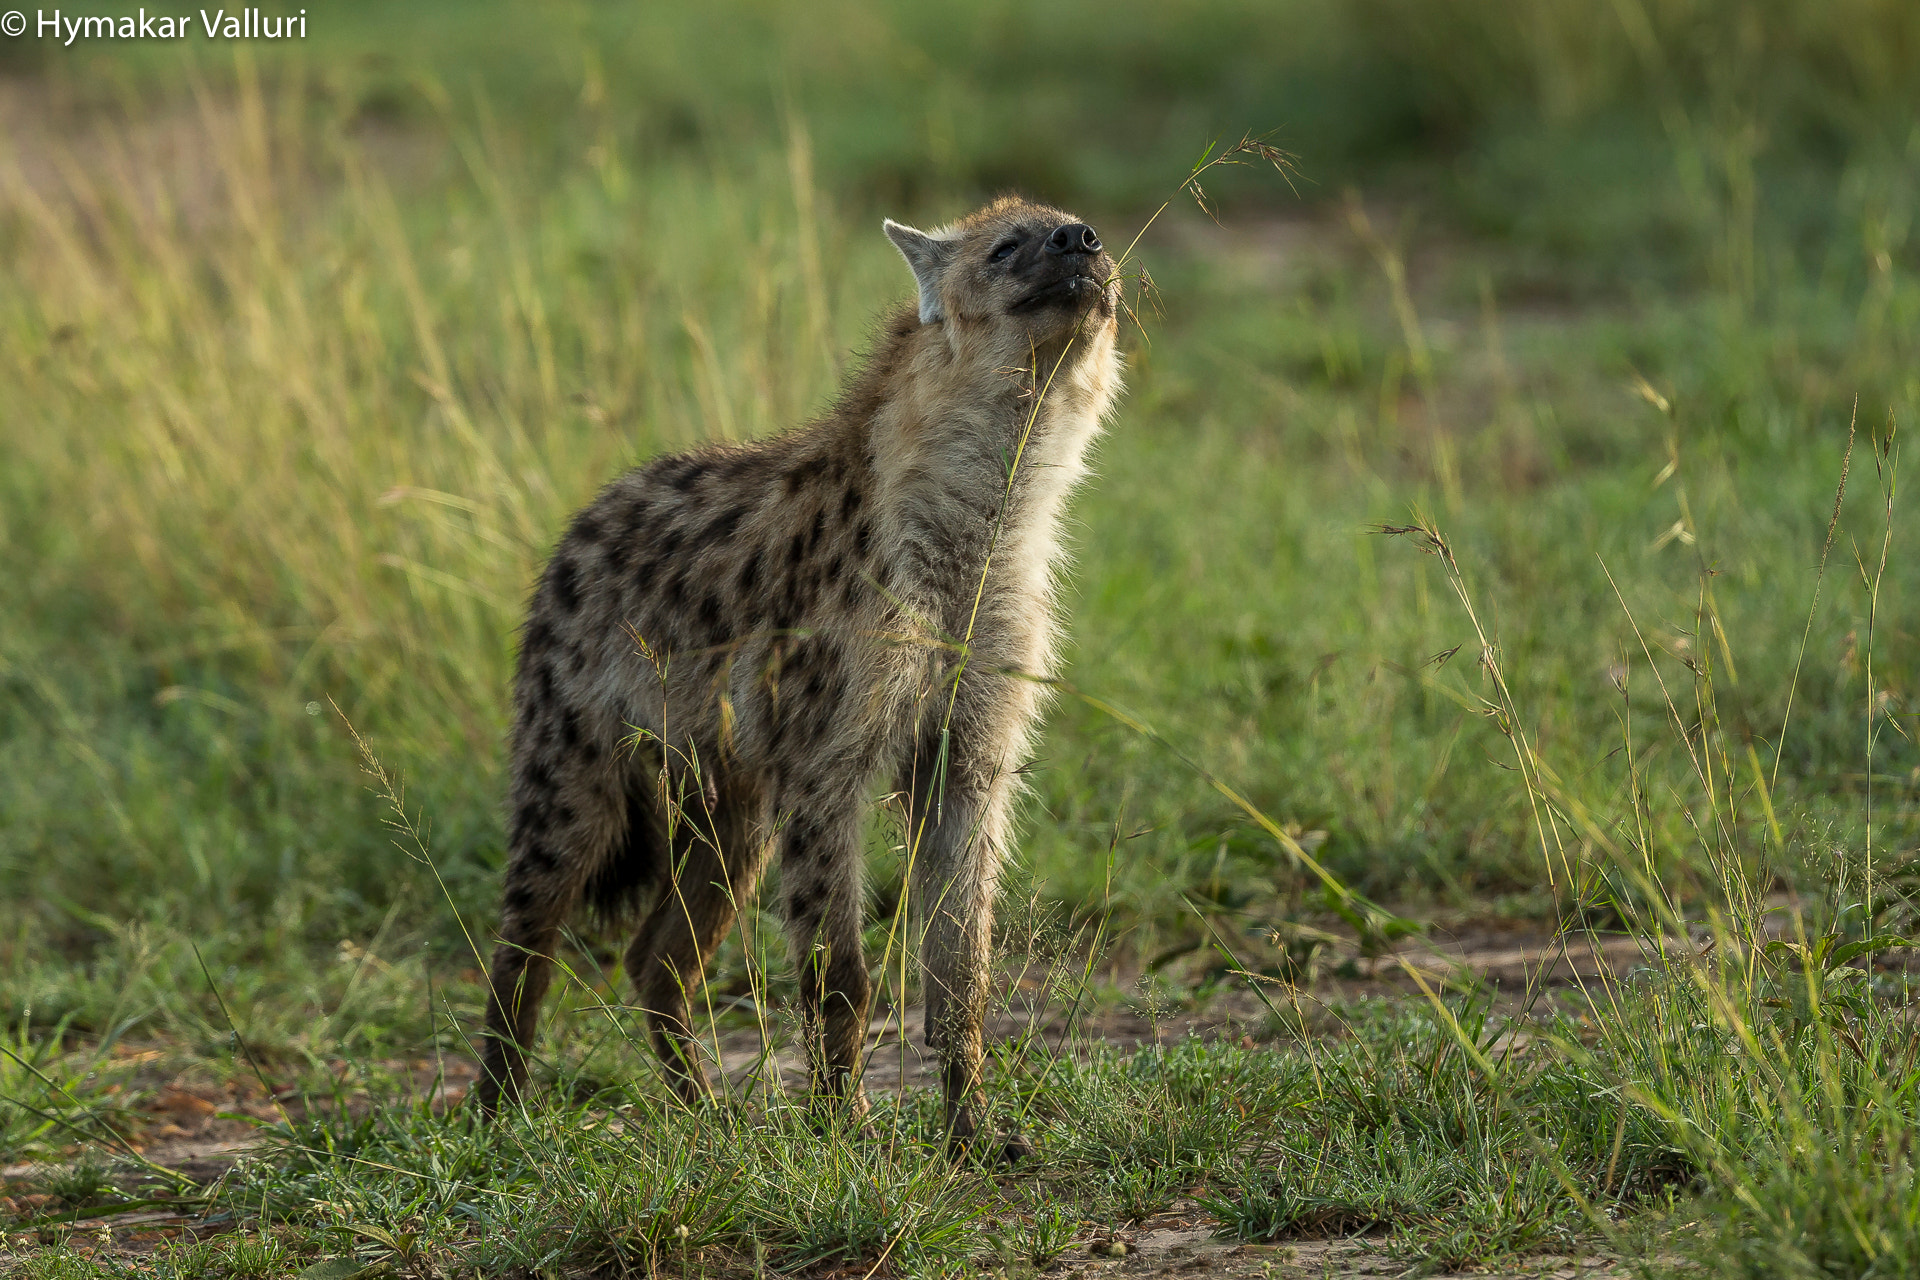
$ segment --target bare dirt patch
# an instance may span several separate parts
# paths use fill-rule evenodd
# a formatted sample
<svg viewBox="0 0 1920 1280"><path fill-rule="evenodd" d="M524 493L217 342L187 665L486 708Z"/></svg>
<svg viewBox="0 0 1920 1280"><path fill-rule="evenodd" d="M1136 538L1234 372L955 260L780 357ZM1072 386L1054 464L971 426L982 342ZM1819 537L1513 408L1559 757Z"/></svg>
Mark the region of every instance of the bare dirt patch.
<svg viewBox="0 0 1920 1280"><path fill-rule="evenodd" d="M1219 1238L1212 1219L1193 1208L1176 1209L1132 1228L1106 1235L1057 1262L1054 1274L1079 1276L1152 1277L1202 1276L1249 1280L1328 1280L1351 1277L1407 1275L1407 1265L1383 1252L1376 1240L1366 1237L1294 1241L1280 1244L1253 1244ZM1574 1258L1543 1256L1515 1269L1426 1273L1438 1280L1459 1280L1469 1275L1486 1280L1609 1280L1629 1274L1614 1261L1598 1257Z"/></svg>

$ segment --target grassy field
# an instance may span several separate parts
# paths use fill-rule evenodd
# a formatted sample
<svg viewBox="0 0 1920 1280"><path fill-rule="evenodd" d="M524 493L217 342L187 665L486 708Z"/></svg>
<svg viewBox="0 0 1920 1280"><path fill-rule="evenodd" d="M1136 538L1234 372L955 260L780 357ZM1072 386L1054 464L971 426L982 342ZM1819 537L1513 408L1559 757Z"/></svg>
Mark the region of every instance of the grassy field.
<svg viewBox="0 0 1920 1280"><path fill-rule="evenodd" d="M1860 967L1910 930L1920 764L1913 742L1920 602L1896 480L1920 391L1920 10L1886 0L1814 6L1693 0L921 6L847 0L823 7L335 6L298 47L0 46L0 938L0 1164L87 1148L107 1162L38 1205L81 1206L143 1175L101 1127L137 1127L164 1074L352 1097L287 1118L274 1148L206 1193L247 1230L160 1257L175 1274L269 1274L356 1246L405 1267L1023 1267L1183 1199L1250 1240L1377 1228L1408 1265L1447 1266L1543 1251L1689 1252L1728 1275L1908 1275L1920 1243L1912 1049L1900 972ZM1041 1169L1011 1181L931 1159L919 1096L886 1105L882 1157L772 1109L670 1118L619 1017L608 943L585 938L547 1072L576 1102L484 1139L411 1096L389 1064L464 1054L502 853L500 760L514 632L531 578L568 513L622 466L702 438L764 435L819 409L908 279L878 220L941 221L1008 185L1077 210L1150 269L1121 415L1076 511L1068 680L1047 728L1005 915L1010 959L1037 957L1064 1009L1146 973L1134 996L1197 1006L1236 968L1294 980L1362 965L1383 939L1354 930L1255 816L1287 830L1352 890L1441 929L1497 919L1714 939L1721 961L1668 957L1628 985L1535 1005L1525 1053L1482 1001L1390 1011L1341 1004L1308 1035L1284 1000L1260 1030L1296 1046L1005 1056L999 1090L1041 1136ZM1205 146L1252 129L1296 155L1291 181L1253 166L1207 173L1212 222L1179 187ZM725 948L714 985L733 996L786 990L765 920ZM870 862L878 956L901 874L878 823ZM107 1265L58 1243L21 1264L40 1275Z"/></svg>

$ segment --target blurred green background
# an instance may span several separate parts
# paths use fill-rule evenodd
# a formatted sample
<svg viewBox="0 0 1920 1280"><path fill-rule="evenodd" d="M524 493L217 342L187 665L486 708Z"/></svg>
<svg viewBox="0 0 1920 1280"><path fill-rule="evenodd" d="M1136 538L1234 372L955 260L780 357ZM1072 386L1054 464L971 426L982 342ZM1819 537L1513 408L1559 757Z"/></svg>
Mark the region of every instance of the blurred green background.
<svg viewBox="0 0 1920 1280"><path fill-rule="evenodd" d="M408 965L470 966L455 911L484 933L501 865L500 762L514 629L535 570L568 512L622 466L704 437L773 432L823 406L879 315L910 292L879 218L939 222L1008 187L1075 209L1122 246L1170 199L1138 247L1158 289L1129 342L1129 394L1076 516L1069 678L1129 709L1296 831L1349 884L1427 915L1549 919L1577 895L1541 861L1539 831L1476 659L1471 629L1436 560L1369 529L1428 512L1450 537L1536 745L1582 811L1685 882L1701 795L1684 747L1653 748L1639 825L1624 767L1627 734L1721 722L1752 752L1715 765L1780 889L1914 844L1914 574L1892 478L1920 390L1920 7L1897 0L1360 0L931 6L845 0L817 5L338 4L311 11L306 41L271 44L10 41L0 46L0 1001L12 1021L194 1018L197 942L250 1016L296 1029L356 994L333 957L344 938ZM1169 754L1080 702L1061 702L1040 753L1013 898L1059 920L1107 920L1133 960L1172 956L1204 937L1182 895L1269 963L1317 900L1275 844ZM1290 182L1258 166L1209 172L1216 225L1178 187L1207 147L1251 131L1297 157ZM388 826L341 716L365 735L428 828L433 868ZM1856 404L1859 435L1819 609L1808 616ZM875 830L875 906L897 891L898 865Z"/></svg>

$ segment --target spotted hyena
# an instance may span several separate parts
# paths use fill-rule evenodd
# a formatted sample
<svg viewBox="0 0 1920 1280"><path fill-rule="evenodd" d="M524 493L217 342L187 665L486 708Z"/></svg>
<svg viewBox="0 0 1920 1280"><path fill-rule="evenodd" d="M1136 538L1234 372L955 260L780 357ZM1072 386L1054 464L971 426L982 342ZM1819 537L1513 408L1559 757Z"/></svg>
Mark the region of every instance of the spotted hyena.
<svg viewBox="0 0 1920 1280"><path fill-rule="evenodd" d="M918 278L918 302L887 319L874 352L824 418L761 443L711 446L656 460L617 479L572 520L538 583L520 645L512 735L509 846L499 943L492 959L481 1103L490 1110L519 1093L558 930L580 905L614 917L645 914L624 959L673 1089L690 1102L707 1096L708 1084L690 1033L688 994L776 849L816 1096L864 1112L858 1080L871 986L862 946L862 827L878 781L906 799L911 902L924 926L925 1036L942 1064L950 1139L967 1144L981 1122L979 1081L992 905L1011 830L1017 777L1041 704L1055 645L1053 586L1063 508L1119 387L1116 267L1091 227L1062 211L1007 197L933 234L888 221L884 228Z"/></svg>

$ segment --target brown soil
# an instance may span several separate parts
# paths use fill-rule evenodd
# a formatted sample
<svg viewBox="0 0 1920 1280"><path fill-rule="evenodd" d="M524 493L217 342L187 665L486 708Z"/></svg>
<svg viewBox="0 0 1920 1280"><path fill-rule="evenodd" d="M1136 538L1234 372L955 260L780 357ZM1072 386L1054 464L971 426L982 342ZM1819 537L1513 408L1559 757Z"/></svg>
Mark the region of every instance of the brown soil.
<svg viewBox="0 0 1920 1280"><path fill-rule="evenodd" d="M1367 1238L1299 1241L1273 1245L1247 1244L1216 1238L1212 1221L1204 1213L1176 1210L1143 1223L1136 1229L1105 1236L1059 1260L1053 1274L1078 1277L1157 1277L1196 1276L1280 1280L1341 1280L1350 1277L1406 1275L1406 1265L1389 1257ZM1609 1259L1548 1257L1533 1259L1524 1270L1428 1273L1442 1280L1465 1275L1519 1280L1609 1280L1629 1274Z"/></svg>

